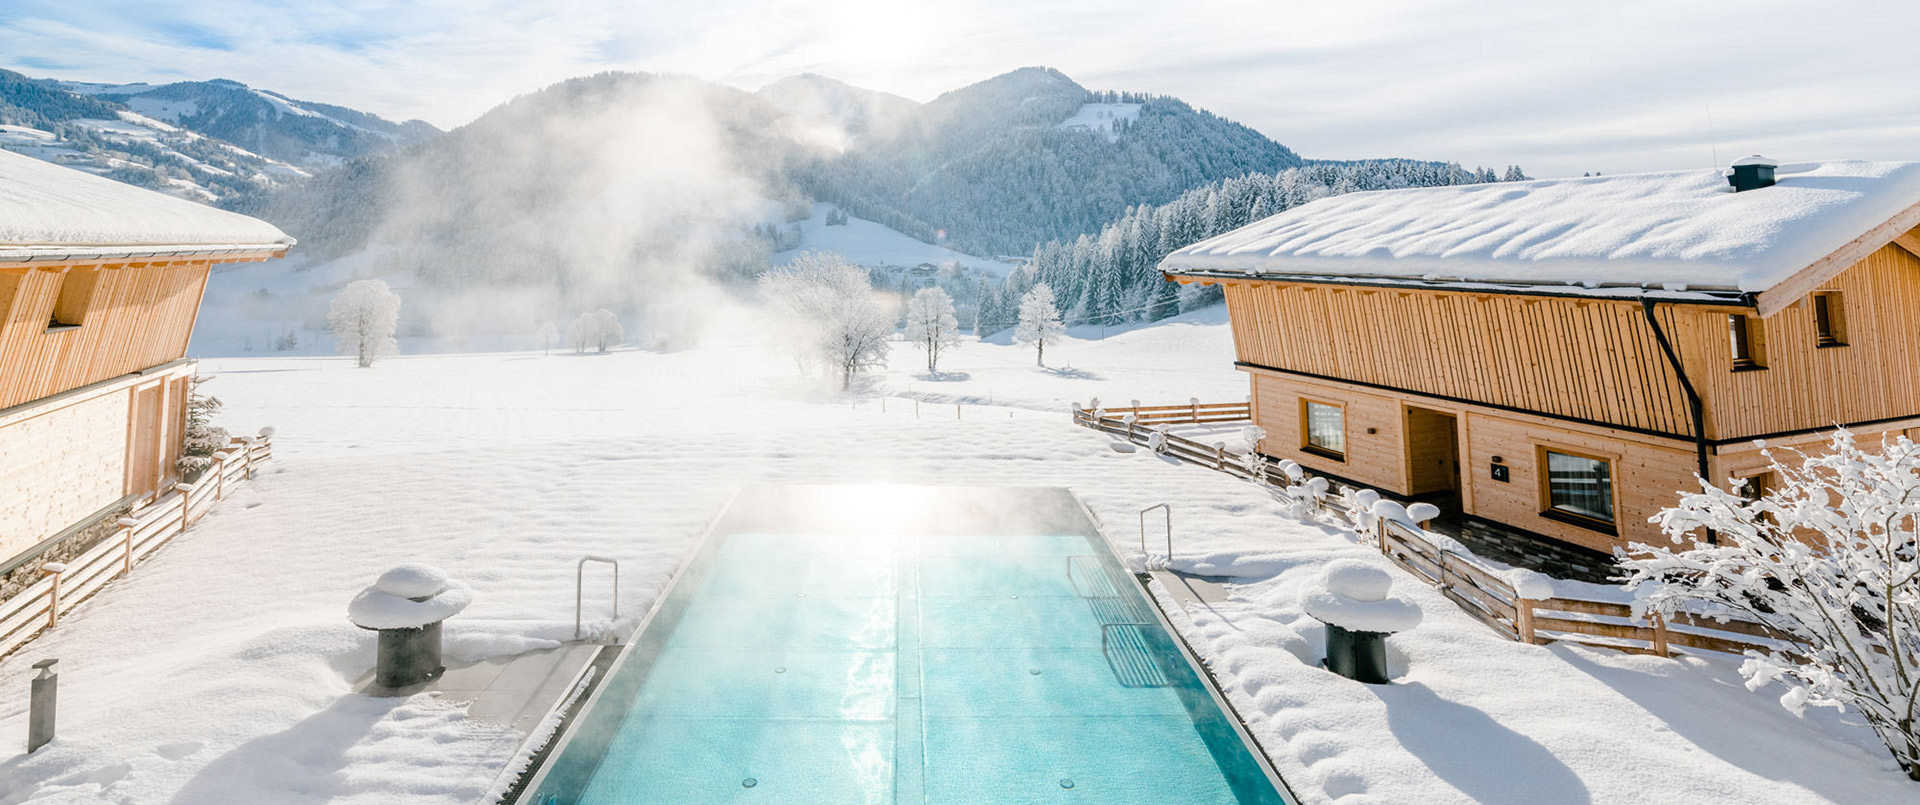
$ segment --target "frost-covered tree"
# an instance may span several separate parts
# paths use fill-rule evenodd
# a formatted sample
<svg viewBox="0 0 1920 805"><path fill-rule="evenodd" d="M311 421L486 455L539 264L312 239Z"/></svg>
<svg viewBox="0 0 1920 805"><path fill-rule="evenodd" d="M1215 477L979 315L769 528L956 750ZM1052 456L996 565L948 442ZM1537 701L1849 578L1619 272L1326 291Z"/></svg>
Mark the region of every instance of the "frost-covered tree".
<svg viewBox="0 0 1920 805"><path fill-rule="evenodd" d="M624 342L624 331L617 316L608 309L603 308L595 311L581 313L568 327L568 338L578 353L593 349L599 353L608 353L612 347Z"/></svg>
<svg viewBox="0 0 1920 805"><path fill-rule="evenodd" d="M560 334L556 325L551 321L541 323L534 336L543 345L543 354L549 353L553 345L559 342Z"/></svg>
<svg viewBox="0 0 1920 805"><path fill-rule="evenodd" d="M1044 351L1048 343L1056 342L1065 329L1050 286L1043 282L1036 285L1021 298L1014 337L1017 343L1034 345L1036 349L1036 364L1044 367Z"/></svg>
<svg viewBox="0 0 1920 805"><path fill-rule="evenodd" d="M939 357L945 350L957 347L960 341L953 302L947 292L937 287L929 287L917 291L907 304L905 336L926 354L928 371L936 374Z"/></svg>
<svg viewBox="0 0 1920 805"><path fill-rule="evenodd" d="M1772 480L1762 495L1721 489L1708 484L1656 517L1666 535L1687 548L1636 545L1624 566L1632 574L1627 586L1638 590L1636 608L1666 616L1683 611L1736 616L1768 625L1788 643L1786 651L1750 651L1740 670L1752 690L1780 681L1786 688L1780 704L1799 715L1807 705L1857 709L1912 779L1920 780L1920 562L1916 556L1916 529L1920 527L1920 447L1903 435L1875 451L1862 450L1844 428L1835 433L1827 453L1787 461L1768 450ZM1708 543L1693 538L1709 530L1718 538Z"/></svg>
<svg viewBox="0 0 1920 805"><path fill-rule="evenodd" d="M186 420L181 454L176 463L176 469L186 483L191 483L213 464L213 455L228 446L231 441L230 434L224 429L211 424L211 417L224 406L218 398L201 393L199 386L208 379L197 375L192 378L186 411Z"/></svg>
<svg viewBox="0 0 1920 805"><path fill-rule="evenodd" d="M839 377L842 390L850 389L854 377L868 369L884 364L893 330L893 315L889 307L876 298L868 272L835 253L804 252L783 268L763 274L759 282L764 298L775 309L790 344L794 345L804 365L816 361Z"/></svg>
<svg viewBox="0 0 1920 805"><path fill-rule="evenodd" d="M394 338L401 298L381 280L359 280L348 285L331 302L328 321L339 352L356 356L359 368L370 367L377 358L398 353L398 348Z"/></svg>

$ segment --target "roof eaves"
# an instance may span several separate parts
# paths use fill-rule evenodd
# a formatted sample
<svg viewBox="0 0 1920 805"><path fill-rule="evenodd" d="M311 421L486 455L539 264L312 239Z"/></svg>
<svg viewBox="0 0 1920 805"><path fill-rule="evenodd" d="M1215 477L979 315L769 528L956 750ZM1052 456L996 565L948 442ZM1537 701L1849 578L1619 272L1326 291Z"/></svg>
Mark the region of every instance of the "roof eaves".
<svg viewBox="0 0 1920 805"><path fill-rule="evenodd" d="M1466 293L1512 295L1561 298L1606 299L1651 299L1658 302L1753 307L1757 294L1729 288L1697 288L1675 289L1634 285L1575 285L1482 280L1292 274L1205 269L1183 269L1162 267L1164 275L1217 281L1274 282L1380 288L1418 289Z"/></svg>
<svg viewBox="0 0 1920 805"><path fill-rule="evenodd" d="M284 254L290 246L287 242L268 244L224 244L109 246L0 246L0 263L13 263L63 262L81 260L108 260L171 257L214 256L236 254Z"/></svg>

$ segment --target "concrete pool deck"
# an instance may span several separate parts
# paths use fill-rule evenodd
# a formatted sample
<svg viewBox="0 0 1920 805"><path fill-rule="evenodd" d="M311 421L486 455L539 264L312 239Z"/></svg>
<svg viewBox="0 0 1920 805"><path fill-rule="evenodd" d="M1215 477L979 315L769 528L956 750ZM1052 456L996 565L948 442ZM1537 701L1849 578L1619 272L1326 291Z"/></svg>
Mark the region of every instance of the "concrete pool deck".
<svg viewBox="0 0 1920 805"><path fill-rule="evenodd" d="M412 694L424 693L451 702L466 702L468 717L529 733L572 689L581 672L607 645L585 642L571 642L555 648L449 666L440 677L423 685L391 693ZM371 670L356 683L356 689L369 696L390 693L375 688Z"/></svg>

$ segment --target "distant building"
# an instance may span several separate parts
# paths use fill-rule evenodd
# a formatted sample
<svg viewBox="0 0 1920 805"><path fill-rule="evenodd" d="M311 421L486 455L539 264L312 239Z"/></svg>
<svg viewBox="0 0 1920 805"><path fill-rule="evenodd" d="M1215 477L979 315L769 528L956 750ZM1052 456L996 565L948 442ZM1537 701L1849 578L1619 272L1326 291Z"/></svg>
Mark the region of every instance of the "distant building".
<svg viewBox="0 0 1920 805"><path fill-rule="evenodd" d="M137 503L165 494L178 479L174 466L181 450L186 398L195 363L185 357L203 291L215 264L262 260L283 254L294 240L267 223L0 150L0 582L0 597L13 587L8 575L54 548L112 528L113 520Z"/></svg>
<svg viewBox="0 0 1920 805"><path fill-rule="evenodd" d="M1321 472L1600 551L1659 537L1649 518L1696 486L1696 473L1721 485L1736 477L1754 494L1771 483L1756 438L1777 446L1816 446L1837 424L1852 428L1866 444L1920 425L1920 163L1838 162L1782 166L1749 157L1732 172L1694 171L1366 192L1320 200L1177 251L1161 264L1171 280L1222 285L1231 315L1239 367L1252 376L1255 418L1268 434L1260 450Z"/></svg>

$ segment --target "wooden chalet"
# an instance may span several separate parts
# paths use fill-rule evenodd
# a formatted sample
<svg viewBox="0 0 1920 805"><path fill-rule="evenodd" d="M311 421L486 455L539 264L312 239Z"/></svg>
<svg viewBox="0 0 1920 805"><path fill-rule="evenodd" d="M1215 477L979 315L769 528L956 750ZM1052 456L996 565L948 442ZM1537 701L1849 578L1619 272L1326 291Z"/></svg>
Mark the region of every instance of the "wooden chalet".
<svg viewBox="0 0 1920 805"><path fill-rule="evenodd" d="M1173 281L1222 285L1231 316L1239 367L1251 375L1254 420L1267 431L1260 450L1330 476L1441 504L1444 509L1603 551L1660 538L1650 518L1703 478L1757 492L1770 484L1758 442L1814 449L1840 424L1869 444L1920 426L1920 163L1837 162L1780 166L1749 157L1727 174L1711 170L1364 192L1319 200L1177 251L1160 266Z"/></svg>
<svg viewBox="0 0 1920 805"><path fill-rule="evenodd" d="M0 150L0 576L13 588L9 574L61 547L94 536L137 503L167 493L176 480L193 361L185 358L203 290L215 264L262 260L283 254L294 241L268 223Z"/></svg>

